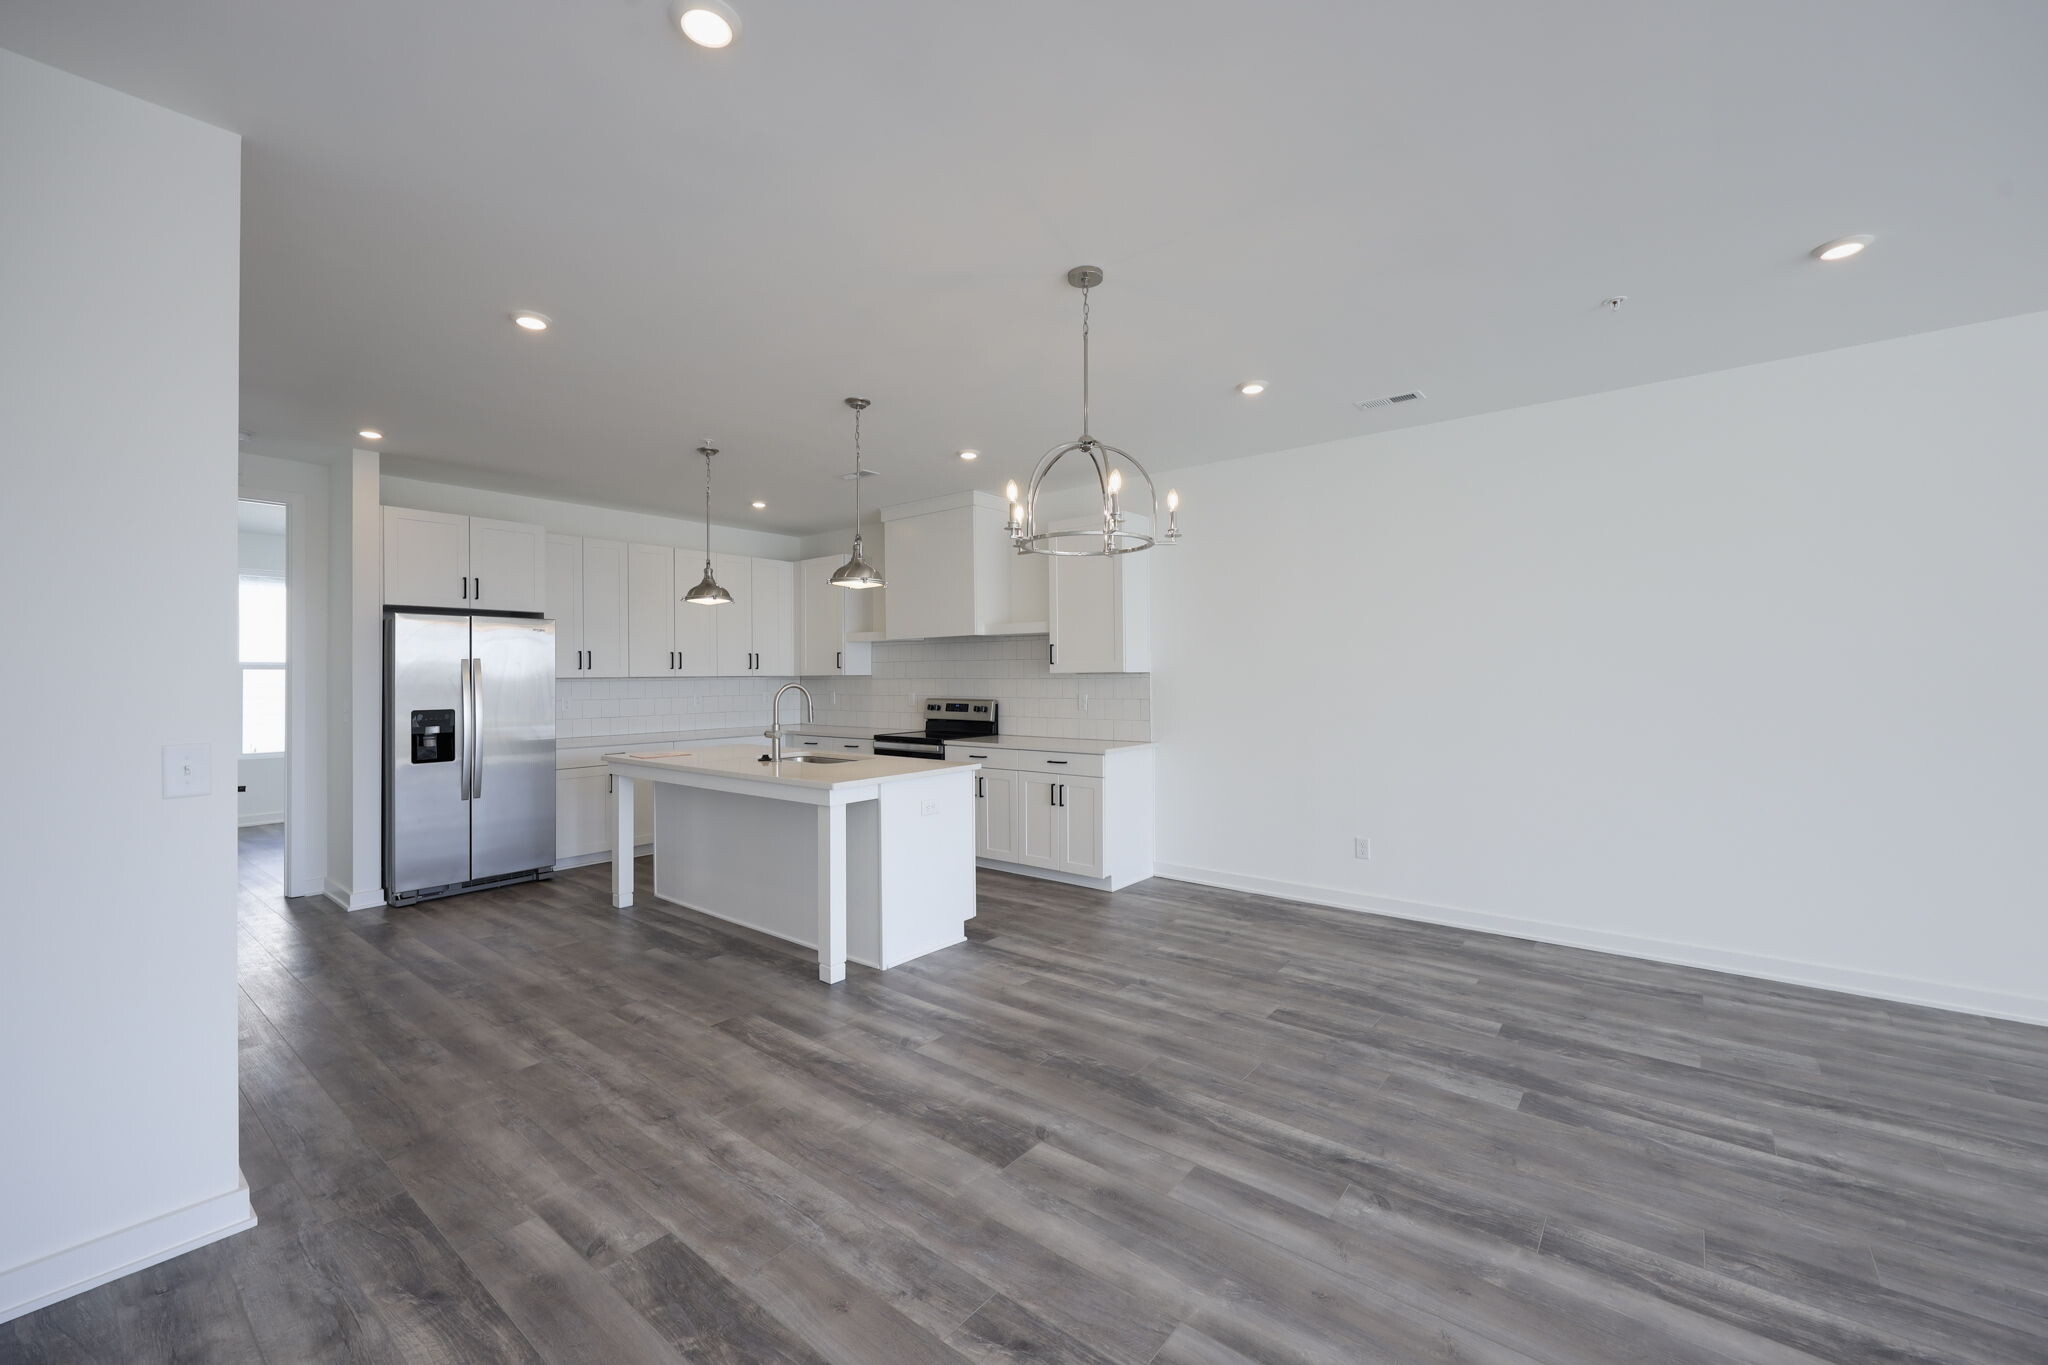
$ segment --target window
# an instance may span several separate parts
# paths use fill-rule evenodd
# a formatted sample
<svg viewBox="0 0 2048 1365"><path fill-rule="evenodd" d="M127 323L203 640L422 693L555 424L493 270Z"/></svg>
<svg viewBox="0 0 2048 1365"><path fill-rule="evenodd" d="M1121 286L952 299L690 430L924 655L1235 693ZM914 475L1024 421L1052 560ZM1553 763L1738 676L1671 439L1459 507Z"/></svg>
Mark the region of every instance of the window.
<svg viewBox="0 0 2048 1365"><path fill-rule="evenodd" d="M286 748L286 644L287 634L286 583L281 577L243 573L239 578L239 652L242 674L242 754L281 754Z"/></svg>

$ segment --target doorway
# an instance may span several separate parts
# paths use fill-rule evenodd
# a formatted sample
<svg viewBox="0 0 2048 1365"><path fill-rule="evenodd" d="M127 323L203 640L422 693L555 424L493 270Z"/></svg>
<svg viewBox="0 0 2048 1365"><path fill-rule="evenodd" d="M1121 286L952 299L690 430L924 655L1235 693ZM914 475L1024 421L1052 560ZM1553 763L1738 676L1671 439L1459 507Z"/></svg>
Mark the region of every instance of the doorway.
<svg viewBox="0 0 2048 1365"><path fill-rule="evenodd" d="M267 881L280 893L284 887L286 835L290 816L290 779L291 613L289 561L289 509L284 503L245 498L238 500L237 574L240 747L237 764L238 824L242 829L243 880ZM252 865L251 850L261 850Z"/></svg>

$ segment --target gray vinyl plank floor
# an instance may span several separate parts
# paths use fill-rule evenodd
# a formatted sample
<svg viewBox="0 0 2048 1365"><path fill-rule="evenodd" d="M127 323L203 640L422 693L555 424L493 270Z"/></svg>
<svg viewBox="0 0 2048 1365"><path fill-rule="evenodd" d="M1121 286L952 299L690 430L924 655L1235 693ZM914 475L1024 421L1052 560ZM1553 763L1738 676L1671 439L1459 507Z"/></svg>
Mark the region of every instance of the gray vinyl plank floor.
<svg viewBox="0 0 2048 1365"><path fill-rule="evenodd" d="M0 1362L532 1362L1079 1362L1091 1365L1239 1365L1243 1362L2048 1362L2048 1030L1157 880L1113 896L986 872L970 942L886 974L859 969L827 990L802 951L652 899L622 915L609 908L606 867L401 911L355 913L281 896L277 826L244 831L241 914L243 1163L261 1222L251 1231L0 1327Z"/></svg>

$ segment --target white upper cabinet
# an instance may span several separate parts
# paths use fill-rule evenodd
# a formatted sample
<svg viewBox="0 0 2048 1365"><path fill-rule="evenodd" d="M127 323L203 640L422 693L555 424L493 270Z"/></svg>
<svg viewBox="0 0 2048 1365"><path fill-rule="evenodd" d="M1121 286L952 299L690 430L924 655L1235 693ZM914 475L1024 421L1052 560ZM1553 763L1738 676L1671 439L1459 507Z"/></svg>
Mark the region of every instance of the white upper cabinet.
<svg viewBox="0 0 2048 1365"><path fill-rule="evenodd" d="M795 564L718 553L712 557L715 577L734 599L726 605L697 605L681 599L703 574L703 551L637 544L628 547L627 592L628 673L636 677L760 676L795 673Z"/></svg>
<svg viewBox="0 0 2048 1365"><path fill-rule="evenodd" d="M561 678L584 676L582 641L582 541L575 537L548 535L547 542L545 613L555 622L556 677Z"/></svg>
<svg viewBox="0 0 2048 1365"><path fill-rule="evenodd" d="M747 557L727 554L713 554L712 560L717 580L733 598L732 603L694 608L714 618L716 645L716 673L722 677L753 674L753 561Z"/></svg>
<svg viewBox="0 0 2048 1365"><path fill-rule="evenodd" d="M627 544L615 541L586 539L582 542L583 644L585 655L584 676L619 677L628 675L628 615Z"/></svg>
<svg viewBox="0 0 2048 1365"><path fill-rule="evenodd" d="M540 526L473 517L469 519L469 558L473 605L486 612L542 612L545 606L546 531Z"/></svg>
<svg viewBox="0 0 2048 1365"><path fill-rule="evenodd" d="M721 614L731 609L729 605L705 606L682 601L682 596L701 579L704 557L701 551L678 549L675 553L675 589L671 603L676 672L683 676L717 676L720 672L718 653L718 631Z"/></svg>
<svg viewBox="0 0 2048 1365"><path fill-rule="evenodd" d="M676 571L677 552L669 547L633 543L627 549L627 631L628 675L636 677L676 676L676 629L678 607Z"/></svg>
<svg viewBox="0 0 2048 1365"><path fill-rule="evenodd" d="M1043 623L1020 623L1013 606L1013 548L1004 530L1007 506L994 495L976 492L923 500L883 509L887 563L886 631L889 639L921 639L1019 632L1021 626L1043 631Z"/></svg>
<svg viewBox="0 0 2048 1365"><path fill-rule="evenodd" d="M394 507L383 508L383 600L389 605L462 609L471 606L469 579L469 517Z"/></svg>
<svg viewBox="0 0 2048 1365"><path fill-rule="evenodd" d="M543 612L547 604L547 536L541 526L394 507L383 508L383 599L388 605L510 612Z"/></svg>
<svg viewBox="0 0 2048 1365"><path fill-rule="evenodd" d="M552 535L547 537L546 613L555 621L557 677L618 677L627 675L627 546L621 542Z"/></svg>
<svg viewBox="0 0 2048 1365"><path fill-rule="evenodd" d="M1170 551L1151 550L1110 557L1049 557L1048 624L1052 673L1101 673L1148 672L1151 666L1149 602L1151 555Z"/></svg>
<svg viewBox="0 0 2048 1365"><path fill-rule="evenodd" d="M797 564L786 561L757 559L752 562L750 617L752 628L755 673L772 676L797 674Z"/></svg>
<svg viewBox="0 0 2048 1365"><path fill-rule="evenodd" d="M883 590L879 589L852 590L831 586L830 576L844 561L844 555L833 555L806 560L797 565L799 637L796 673L805 676L838 674L866 676L872 674L872 645L847 638L851 635L871 631L873 609Z"/></svg>

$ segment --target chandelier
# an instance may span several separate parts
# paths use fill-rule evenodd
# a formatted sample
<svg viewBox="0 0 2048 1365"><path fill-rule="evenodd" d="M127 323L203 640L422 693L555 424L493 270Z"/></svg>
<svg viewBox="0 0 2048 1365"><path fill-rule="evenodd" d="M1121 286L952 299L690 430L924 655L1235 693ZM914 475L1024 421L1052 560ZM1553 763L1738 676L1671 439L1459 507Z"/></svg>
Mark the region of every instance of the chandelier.
<svg viewBox="0 0 2048 1365"><path fill-rule="evenodd" d="M1155 484L1142 465L1125 451L1095 439L1089 430L1091 289L1104 281L1104 272L1096 266L1077 266L1066 273L1067 283L1082 291L1082 394L1080 438L1054 447L1039 459L1021 496L1014 480L1005 489L1011 512L1005 528L1018 552L1064 557L1102 557L1143 551L1159 543L1171 545L1180 539L1177 523L1178 493L1170 489L1166 497L1167 518L1164 530L1157 535L1159 500ZM1039 516L1039 499L1046 477L1068 455L1084 456L1093 472L1101 503L1099 523L1070 529L1046 529ZM1148 517L1142 530L1127 524L1126 496L1141 498L1136 507ZM1144 485L1140 496L1137 480Z"/></svg>

